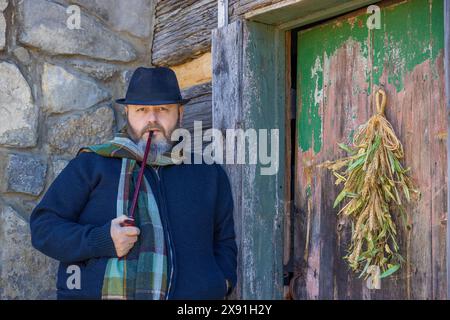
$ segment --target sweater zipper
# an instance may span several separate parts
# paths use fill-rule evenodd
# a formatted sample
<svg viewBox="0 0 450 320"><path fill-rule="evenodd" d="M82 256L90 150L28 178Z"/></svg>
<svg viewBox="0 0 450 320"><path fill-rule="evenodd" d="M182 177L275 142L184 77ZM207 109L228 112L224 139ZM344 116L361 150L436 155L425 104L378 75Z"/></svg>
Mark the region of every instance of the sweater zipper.
<svg viewBox="0 0 450 320"><path fill-rule="evenodd" d="M154 170L158 179L158 181L160 181L160 177L158 172L160 167L161 166L157 166L155 170L154 168Z"/></svg>
<svg viewBox="0 0 450 320"><path fill-rule="evenodd" d="M156 169L152 167L157 177L158 186L157 191L160 198L161 204L161 209L164 211L162 215L166 225L167 229L168 241L169 249L169 253L171 256L171 262L172 267L170 271L169 279L168 288L166 296L166 300L168 300L171 292L172 283L175 266L175 259L174 255L175 253L173 245L172 245L170 229L168 221L165 203L165 197L163 197L162 186L162 176L158 172L161 167L162 166L157 166ZM161 168L161 172L162 174L162 170Z"/></svg>

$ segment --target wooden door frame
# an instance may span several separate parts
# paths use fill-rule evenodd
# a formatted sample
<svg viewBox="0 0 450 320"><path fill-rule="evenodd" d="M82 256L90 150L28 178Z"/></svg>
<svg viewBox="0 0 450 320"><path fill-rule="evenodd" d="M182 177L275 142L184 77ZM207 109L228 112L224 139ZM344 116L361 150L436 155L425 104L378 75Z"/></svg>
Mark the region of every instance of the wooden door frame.
<svg viewBox="0 0 450 320"><path fill-rule="evenodd" d="M287 263L288 255L284 253L283 248L289 241L288 226L293 207L290 202L290 152L290 141L287 137L290 133L291 104L290 91L290 33L292 29L341 15L380 1L362 0L340 1L341 4L324 9L316 8L319 2L306 0L289 0L249 12L244 18L212 31L213 76L212 85L213 115L213 127L224 130L230 128L279 128L280 144L279 154L286 156L279 159L279 170L276 175L263 177L257 175L260 165L225 165L232 186L235 210L234 215L239 253L238 258L238 284L233 298L242 299L282 299L284 295L283 276L283 264ZM448 118L448 129L450 129L450 0L444 0L445 28L445 72ZM450 227L447 223L447 270L450 270ZM447 138L448 160L448 175L450 178L450 142ZM447 271L447 296L450 297L450 275ZM450 187L448 187L448 205L450 202ZM291 12L299 12L298 16L293 17ZM265 239L261 233L270 234ZM307 3L309 10L304 10Z"/></svg>

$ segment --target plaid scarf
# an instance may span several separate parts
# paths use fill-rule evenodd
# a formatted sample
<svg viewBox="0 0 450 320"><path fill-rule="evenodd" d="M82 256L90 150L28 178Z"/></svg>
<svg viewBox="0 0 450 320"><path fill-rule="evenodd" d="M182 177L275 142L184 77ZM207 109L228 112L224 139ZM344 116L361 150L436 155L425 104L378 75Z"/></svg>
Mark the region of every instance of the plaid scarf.
<svg viewBox="0 0 450 320"><path fill-rule="evenodd" d="M102 299L123 299L156 300L165 299L169 288L168 279L168 259L171 259L170 243L166 245L164 235L164 231L156 201L150 185L144 175L139 193L135 214L135 222L140 231L139 240L123 259L113 258L109 259L107 265L104 277L102 292ZM117 199L117 216L126 215L131 208L132 199L140 167L138 162L142 162L143 153L131 139L125 126L112 140L106 143L82 148L77 152L93 152L106 157L122 158L122 162ZM172 155L168 152L160 155L153 161L148 157L147 165L157 165L162 166L182 163L182 156Z"/></svg>

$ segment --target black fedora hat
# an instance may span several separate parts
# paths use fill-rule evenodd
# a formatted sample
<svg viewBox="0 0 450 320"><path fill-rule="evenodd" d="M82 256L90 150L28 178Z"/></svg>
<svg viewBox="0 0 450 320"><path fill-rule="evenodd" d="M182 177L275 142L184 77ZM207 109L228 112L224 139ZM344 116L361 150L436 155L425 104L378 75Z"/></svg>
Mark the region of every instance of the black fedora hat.
<svg viewBox="0 0 450 320"><path fill-rule="evenodd" d="M182 98L175 72L169 68L165 67L157 67L149 68L139 67L134 72L131 78L125 98L116 100L117 103L122 104L145 105L179 104L185 104L191 100Z"/></svg>

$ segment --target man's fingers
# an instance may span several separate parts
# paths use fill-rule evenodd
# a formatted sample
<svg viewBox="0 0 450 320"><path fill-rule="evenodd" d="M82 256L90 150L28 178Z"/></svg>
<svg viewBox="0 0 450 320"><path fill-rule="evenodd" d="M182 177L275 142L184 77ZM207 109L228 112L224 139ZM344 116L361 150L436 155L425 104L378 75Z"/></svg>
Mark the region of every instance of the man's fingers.
<svg viewBox="0 0 450 320"><path fill-rule="evenodd" d="M122 215L112 220L114 221L114 222L119 224L125 221L126 220L130 219L129 217L125 215Z"/></svg>
<svg viewBox="0 0 450 320"><path fill-rule="evenodd" d="M116 250L118 256L121 257L125 256L133 247L138 240L138 236L140 232L139 228L132 226L125 226L123 225L126 220L131 219L127 216L123 215L112 220L111 227L111 235L113 239Z"/></svg>
<svg viewBox="0 0 450 320"><path fill-rule="evenodd" d="M131 227L122 227L121 229L122 233L128 236L137 236L141 233L140 232L139 228L130 226Z"/></svg>
<svg viewBox="0 0 450 320"><path fill-rule="evenodd" d="M128 236L125 243L128 245L134 245L135 242L137 242L138 238L137 236Z"/></svg>

